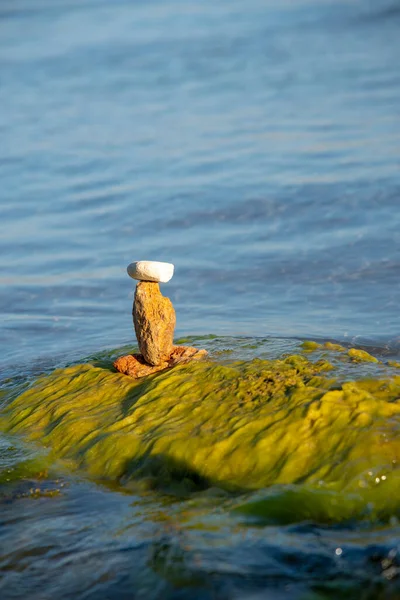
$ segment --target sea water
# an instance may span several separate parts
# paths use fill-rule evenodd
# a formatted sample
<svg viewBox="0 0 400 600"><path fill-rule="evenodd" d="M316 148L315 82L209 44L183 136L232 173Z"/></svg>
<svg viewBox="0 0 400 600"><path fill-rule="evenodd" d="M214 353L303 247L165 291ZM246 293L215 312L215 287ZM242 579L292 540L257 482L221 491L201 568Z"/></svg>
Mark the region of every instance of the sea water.
<svg viewBox="0 0 400 600"><path fill-rule="evenodd" d="M396 0L274 2L263 0L209 2L66 0L4 0L0 7L0 243L1 375L7 395L39 374L132 341L131 306L134 286L124 269L133 260L163 260L175 263L175 276L163 289L177 308L177 336L214 334L223 348L241 350L247 358L257 357L266 338L282 352L293 352L298 338L327 339L365 347L381 358L399 357L400 193L400 10ZM173 499L158 495L139 497L68 475L60 497L24 497L36 484L21 478L21 490L8 489L6 472L36 450L14 439L3 438L0 454L3 471L2 556L3 598L38 597L125 598L221 598L296 597L309 592L309 582L362 579L372 598L399 593L395 577L382 576L381 561L397 550L398 525L339 530L308 523L276 527L239 526L220 497Z"/></svg>

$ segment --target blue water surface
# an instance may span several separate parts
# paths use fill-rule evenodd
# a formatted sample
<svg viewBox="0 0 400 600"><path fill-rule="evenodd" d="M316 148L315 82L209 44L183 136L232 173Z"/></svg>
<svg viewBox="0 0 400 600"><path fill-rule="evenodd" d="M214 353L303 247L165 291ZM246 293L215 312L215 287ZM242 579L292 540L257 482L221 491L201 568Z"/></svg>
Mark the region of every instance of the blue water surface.
<svg viewBox="0 0 400 600"><path fill-rule="evenodd" d="M395 344L399 340L400 190L400 9L395 1L270 2L265 0L181 2L25 1L4 1L0 8L0 170L1 281L0 308L3 314L0 333L6 361L16 362L107 347L133 339L130 312L134 286L125 273L127 263L140 259L167 260L176 264L176 276L164 289L178 310L178 334L200 333L348 338Z"/></svg>
<svg viewBox="0 0 400 600"><path fill-rule="evenodd" d="M163 260L175 263L175 278L161 289L176 306L178 335L244 336L251 346L253 338L290 338L289 349L296 338L321 338L371 346L379 353L398 355L400 344L400 6L397 0L194 0L187 2L172 0L1 0L0 9L0 363L3 378L23 379L99 351L135 341L130 314L134 285L124 270L132 260ZM356 582L366 599L397 598L396 573L378 565L400 553L398 520L385 529L340 531L303 523L290 527L240 528L216 500L169 503L160 497L145 498L70 479L59 500L29 498L38 483L24 480L3 492L0 568L5 577L0 590L3 598L159 599L320 599L313 586L332 581ZM15 440L1 439L1 471L13 470L24 451Z"/></svg>

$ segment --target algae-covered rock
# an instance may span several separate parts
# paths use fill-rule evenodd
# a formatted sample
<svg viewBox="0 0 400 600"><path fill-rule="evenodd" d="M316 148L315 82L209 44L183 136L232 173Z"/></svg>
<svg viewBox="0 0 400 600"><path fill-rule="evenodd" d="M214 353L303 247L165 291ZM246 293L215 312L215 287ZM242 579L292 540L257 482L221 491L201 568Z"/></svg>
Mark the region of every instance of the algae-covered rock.
<svg viewBox="0 0 400 600"><path fill-rule="evenodd" d="M363 350L354 348L350 348L352 349L349 349L348 354L353 360L361 362L363 361L367 362L371 362L378 363L378 359L367 352Z"/></svg>
<svg viewBox="0 0 400 600"><path fill-rule="evenodd" d="M325 342L324 347L326 349L336 352L345 352L346 350L347 349L343 346L339 344L330 342Z"/></svg>
<svg viewBox="0 0 400 600"><path fill-rule="evenodd" d="M400 368L400 362L391 360L389 360L388 363L389 366L395 368Z"/></svg>
<svg viewBox="0 0 400 600"><path fill-rule="evenodd" d="M62 369L40 379L29 389L11 402L3 412L1 428L12 434L19 433L52 449L53 457L66 459L93 477L126 483L142 477L162 484L185 479L197 485L216 485L227 489L252 490L276 484L326 485L333 489L361 489L369 479L366 473L371 472L376 477L385 476L384 485L389 489L392 475L400 459L400 376L385 380L337 381L327 369L331 366L325 361L312 362L297 354L281 360L256 360L223 365L210 362L193 363L137 381L106 368L85 364Z"/></svg>
<svg viewBox="0 0 400 600"><path fill-rule="evenodd" d="M330 351L337 352L342 352L346 351L346 348L339 344L330 342L326 342L322 345L323 344L309 340L305 340L301 345L302 350L306 353L311 353L316 351L325 349Z"/></svg>
<svg viewBox="0 0 400 600"><path fill-rule="evenodd" d="M310 353L315 351L321 349L322 345L314 341L309 340L305 340L301 345L302 348L304 352L308 352Z"/></svg>

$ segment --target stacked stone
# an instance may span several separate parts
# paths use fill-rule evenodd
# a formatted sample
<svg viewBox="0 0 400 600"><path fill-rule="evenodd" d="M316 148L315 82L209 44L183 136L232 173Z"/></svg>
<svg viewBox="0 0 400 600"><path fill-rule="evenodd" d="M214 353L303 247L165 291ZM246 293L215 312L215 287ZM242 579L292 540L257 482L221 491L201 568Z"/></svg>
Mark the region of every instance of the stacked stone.
<svg viewBox="0 0 400 600"><path fill-rule="evenodd" d="M114 366L118 371L136 378L145 376L190 360L200 358L206 354L206 350L199 350L192 347L174 346L173 341L176 318L175 311L169 298L162 296L159 286L159 282L166 283L173 277L174 265L167 263L148 261L139 261L129 265L127 269L129 276L138 281L136 288L132 312L135 331L139 347L140 354L128 355L119 358L114 362Z"/></svg>

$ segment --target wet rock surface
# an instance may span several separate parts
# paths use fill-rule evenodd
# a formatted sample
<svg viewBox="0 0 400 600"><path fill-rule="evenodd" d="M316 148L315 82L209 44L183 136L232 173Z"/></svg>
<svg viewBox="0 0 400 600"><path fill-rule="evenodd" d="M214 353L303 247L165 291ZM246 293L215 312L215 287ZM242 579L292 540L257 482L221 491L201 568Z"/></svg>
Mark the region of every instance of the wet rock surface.
<svg viewBox="0 0 400 600"><path fill-rule="evenodd" d="M158 365L154 366L147 364L142 354L131 354L120 357L112 364L118 371L131 377L137 378L144 377L165 369L194 360L200 359L207 355L207 350L198 350L197 348L184 346L175 346L169 358Z"/></svg>
<svg viewBox="0 0 400 600"><path fill-rule="evenodd" d="M260 517L286 521L310 519L328 523L348 521L352 519L388 521L399 512L400 484L400 442L398 433L400 421L400 375L386 364L366 362L366 371L361 363L355 363L345 349L340 352L321 346L309 356L280 354L278 359L228 360L190 360L193 349L177 346L168 365L176 359L177 368L166 368L155 377L140 380L113 372L111 361L74 365L41 377L4 407L0 420L0 429L10 435L22 435L51 449L53 458L66 459L71 467L84 470L89 476L126 485L140 480L167 487L187 480L226 490L241 491L266 490L261 505L252 503L248 510ZM126 358L126 369L138 357ZM280 510L281 501L287 503L289 510Z"/></svg>

